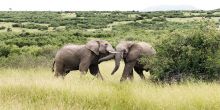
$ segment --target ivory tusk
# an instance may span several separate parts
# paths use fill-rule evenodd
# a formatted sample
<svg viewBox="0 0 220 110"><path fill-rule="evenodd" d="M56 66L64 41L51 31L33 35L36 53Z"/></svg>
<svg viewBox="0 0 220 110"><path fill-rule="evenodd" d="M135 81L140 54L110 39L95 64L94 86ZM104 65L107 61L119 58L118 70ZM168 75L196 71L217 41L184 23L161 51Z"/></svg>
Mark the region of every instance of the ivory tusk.
<svg viewBox="0 0 220 110"><path fill-rule="evenodd" d="M112 51L108 51L111 53L119 53L121 52Z"/></svg>

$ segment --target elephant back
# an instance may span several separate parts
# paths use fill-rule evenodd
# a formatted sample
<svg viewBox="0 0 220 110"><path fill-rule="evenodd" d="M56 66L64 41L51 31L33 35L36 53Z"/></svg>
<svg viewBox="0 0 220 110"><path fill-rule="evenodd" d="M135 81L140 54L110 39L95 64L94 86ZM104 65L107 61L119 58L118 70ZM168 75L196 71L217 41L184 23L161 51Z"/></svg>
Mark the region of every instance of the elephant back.
<svg viewBox="0 0 220 110"><path fill-rule="evenodd" d="M62 57L67 56L75 54L79 52L79 50L83 48L85 46L83 45L79 45L69 44L67 45L66 45L60 49L57 53L55 57L55 59L61 59L58 57L60 57L64 58Z"/></svg>
<svg viewBox="0 0 220 110"><path fill-rule="evenodd" d="M144 42L138 42L140 43L136 43L141 47L141 54L146 55L154 55L156 52L154 48L153 48L151 44Z"/></svg>
<svg viewBox="0 0 220 110"><path fill-rule="evenodd" d="M116 51L120 51L119 52L121 51L128 52L130 47L134 44L134 42L128 41L121 41L116 47Z"/></svg>

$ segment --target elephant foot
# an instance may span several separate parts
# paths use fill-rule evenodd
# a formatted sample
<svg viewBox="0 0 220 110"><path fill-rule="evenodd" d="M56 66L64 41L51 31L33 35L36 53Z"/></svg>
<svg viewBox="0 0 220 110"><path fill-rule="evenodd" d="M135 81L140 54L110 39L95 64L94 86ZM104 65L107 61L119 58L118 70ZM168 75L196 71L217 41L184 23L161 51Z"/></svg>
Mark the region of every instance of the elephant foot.
<svg viewBox="0 0 220 110"><path fill-rule="evenodd" d="M54 77L58 78L58 77L62 75L60 73L56 73L55 71Z"/></svg>
<svg viewBox="0 0 220 110"><path fill-rule="evenodd" d="M133 81L135 79L132 77L127 78L131 81Z"/></svg>
<svg viewBox="0 0 220 110"><path fill-rule="evenodd" d="M122 77L120 80L120 82L124 82L127 78Z"/></svg>
<svg viewBox="0 0 220 110"><path fill-rule="evenodd" d="M65 78L65 76L62 76L63 81Z"/></svg>
<svg viewBox="0 0 220 110"><path fill-rule="evenodd" d="M87 74L88 73L84 71L80 71L82 77L83 76Z"/></svg>
<svg viewBox="0 0 220 110"><path fill-rule="evenodd" d="M54 73L54 77L59 78L61 76L62 79L64 80L65 79L65 75L55 74Z"/></svg>
<svg viewBox="0 0 220 110"><path fill-rule="evenodd" d="M84 79L82 78L87 74L84 72L80 72L80 79Z"/></svg>
<svg viewBox="0 0 220 110"><path fill-rule="evenodd" d="M58 74L54 74L54 77L57 78L58 78Z"/></svg>
<svg viewBox="0 0 220 110"><path fill-rule="evenodd" d="M97 78L103 80L105 79L100 75L97 75Z"/></svg>
<svg viewBox="0 0 220 110"><path fill-rule="evenodd" d="M146 79L144 75L140 76L141 80L145 80Z"/></svg>

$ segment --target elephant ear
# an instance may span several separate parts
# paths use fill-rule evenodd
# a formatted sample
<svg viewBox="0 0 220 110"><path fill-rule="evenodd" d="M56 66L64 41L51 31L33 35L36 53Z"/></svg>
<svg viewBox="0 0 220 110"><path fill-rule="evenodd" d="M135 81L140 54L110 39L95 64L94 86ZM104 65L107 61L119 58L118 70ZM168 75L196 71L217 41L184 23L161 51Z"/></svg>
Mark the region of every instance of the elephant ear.
<svg viewBox="0 0 220 110"><path fill-rule="evenodd" d="M123 45L125 46L122 48L121 55L122 58L127 56L131 48L134 44L135 43L129 41L124 43L127 43Z"/></svg>
<svg viewBox="0 0 220 110"><path fill-rule="evenodd" d="M128 41L127 43L127 47L124 51L124 53L126 53L127 54L135 43L134 42Z"/></svg>
<svg viewBox="0 0 220 110"><path fill-rule="evenodd" d="M94 40L90 41L86 44L86 48L90 50L96 54L97 55L99 55L99 41L97 40Z"/></svg>

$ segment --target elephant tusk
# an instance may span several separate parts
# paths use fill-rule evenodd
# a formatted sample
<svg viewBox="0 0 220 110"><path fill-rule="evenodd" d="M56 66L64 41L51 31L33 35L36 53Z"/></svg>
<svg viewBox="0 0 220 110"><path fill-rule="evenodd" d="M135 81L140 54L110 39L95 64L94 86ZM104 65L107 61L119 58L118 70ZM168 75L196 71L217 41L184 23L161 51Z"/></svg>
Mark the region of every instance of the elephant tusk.
<svg viewBox="0 0 220 110"><path fill-rule="evenodd" d="M121 52L112 51L108 51L111 53L119 53Z"/></svg>

